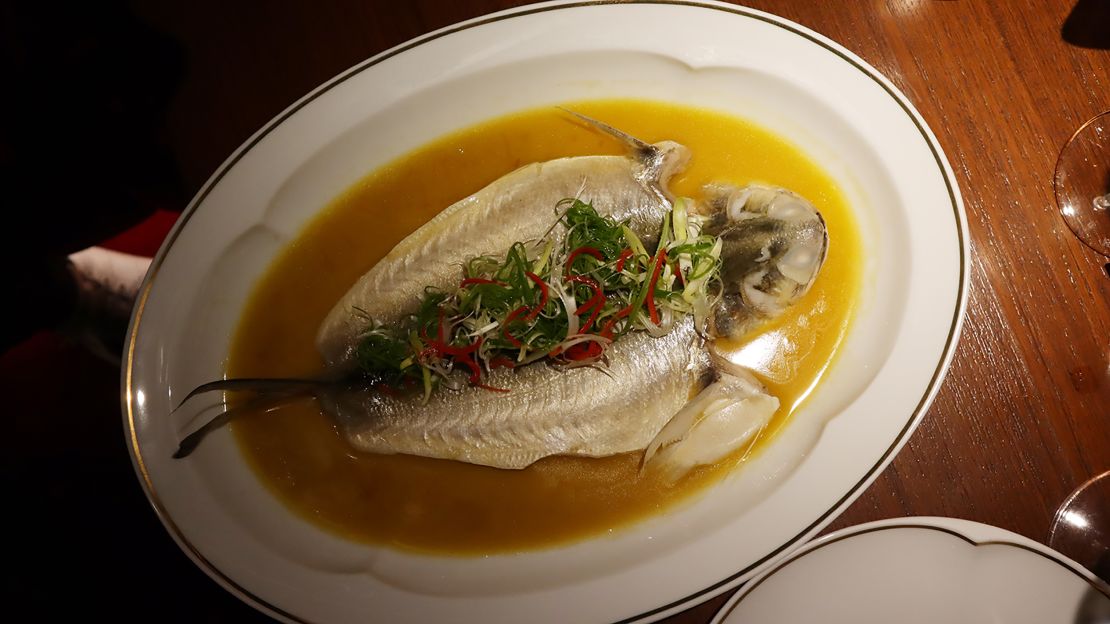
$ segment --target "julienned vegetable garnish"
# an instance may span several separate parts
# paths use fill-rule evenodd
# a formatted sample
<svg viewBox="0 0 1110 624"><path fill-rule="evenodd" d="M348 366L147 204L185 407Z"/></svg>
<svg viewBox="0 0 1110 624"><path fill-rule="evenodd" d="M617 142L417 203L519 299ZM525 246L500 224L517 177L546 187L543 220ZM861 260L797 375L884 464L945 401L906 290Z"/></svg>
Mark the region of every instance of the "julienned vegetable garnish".
<svg viewBox="0 0 1110 624"><path fill-rule="evenodd" d="M513 244L504 256L480 256L465 262L457 288L452 293L429 288L415 313L393 325L371 323L357 349L358 368L364 375L388 389L422 385L426 398L438 384L457 387L462 381L455 371L463 370L470 383L496 392L505 390L484 384L485 372L500 367L511 368L546 358L557 366L574 367L604 363L606 349L614 340L631 331L644 330L655 336L666 335L677 319L692 313L697 327L702 327L715 297L719 295L721 239L701 233L703 217L690 212L691 200L679 198L665 217L652 253L627 225L599 215L592 205L578 199L564 199L556 208L566 233L558 247L548 238Z"/></svg>

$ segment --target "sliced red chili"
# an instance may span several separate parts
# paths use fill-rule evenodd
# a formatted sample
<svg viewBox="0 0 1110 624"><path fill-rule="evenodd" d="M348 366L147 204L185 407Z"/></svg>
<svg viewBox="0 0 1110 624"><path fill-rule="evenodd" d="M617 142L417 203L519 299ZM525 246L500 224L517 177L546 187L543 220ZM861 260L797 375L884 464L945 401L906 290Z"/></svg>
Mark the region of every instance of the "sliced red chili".
<svg viewBox="0 0 1110 624"><path fill-rule="evenodd" d="M573 250L569 253L565 267L568 274L575 261L579 256L584 254L592 256L600 262L604 262L604 256L602 252L595 248L587 246L583 246Z"/></svg>
<svg viewBox="0 0 1110 624"><path fill-rule="evenodd" d="M605 301L604 293L599 283L595 280L588 277L577 275L571 275L567 277L567 281L584 285L590 287L593 291L593 295L582 305L578 307L576 313L580 315L592 309L591 315L579 331L579 333L583 333L587 332L600 313L602 307Z"/></svg>
<svg viewBox="0 0 1110 624"><path fill-rule="evenodd" d="M491 359L489 363L489 368L492 370L499 368L504 368L511 369L515 368L516 364L512 359L506 356L498 356Z"/></svg>
<svg viewBox="0 0 1110 624"><path fill-rule="evenodd" d="M590 329L602 310L604 299L599 299L593 307L592 311L586 322L579 331L580 334L587 333ZM594 303L593 299L587 302L588 305Z"/></svg>
<svg viewBox="0 0 1110 624"><path fill-rule="evenodd" d="M470 285L485 284L503 286L508 286L504 283L496 280L481 278L467 278L460 281L460 288L465 287Z"/></svg>
<svg viewBox="0 0 1110 624"><path fill-rule="evenodd" d="M481 369L477 362L471 357L466 357L456 360L460 363L466 366L472 371L468 381L473 385L488 390L498 392L507 392L510 390L503 388L499 388L488 385L481 382Z"/></svg>
<svg viewBox="0 0 1110 624"><path fill-rule="evenodd" d="M591 310L590 314L586 321L581 327L578 333L581 334L589 332L594 323L601 312L605 302L604 296L597 294L589 300L582 306L578 309L578 313L584 313L587 309Z"/></svg>
<svg viewBox="0 0 1110 624"><path fill-rule="evenodd" d="M659 316L654 301L655 288L661 271L665 250L660 250L657 255L654 268L649 282L647 294L645 301L648 308L650 321L658 326L659 323Z"/></svg>
<svg viewBox="0 0 1110 624"><path fill-rule="evenodd" d="M633 256L633 252L631 248L625 248L621 253L617 261L615 269L618 273L622 272L627 261L629 259Z"/></svg>
<svg viewBox="0 0 1110 624"><path fill-rule="evenodd" d="M581 284L589 287L594 290L595 294L600 292L600 286L598 282L592 278L580 275L569 275L566 279L570 282Z"/></svg>
<svg viewBox="0 0 1110 624"><path fill-rule="evenodd" d="M502 335L512 344L518 348L523 347L525 344L513 336L509 331L509 325L520 316L528 311L528 307L522 306L512 311L508 316L507 316L502 328Z"/></svg>
<svg viewBox="0 0 1110 624"><path fill-rule="evenodd" d="M599 333L606 338L613 339L612 329L617 322L621 319L628 316L631 312L633 308L629 305L619 311L610 318Z"/></svg>
<svg viewBox="0 0 1110 624"><path fill-rule="evenodd" d="M471 358L467 357L456 360L461 364L466 366L472 371L468 381L473 384L481 380L481 369L477 362Z"/></svg>
<svg viewBox="0 0 1110 624"><path fill-rule="evenodd" d="M420 337L434 350L438 353L438 348L444 344L444 324L446 311L443 307L439 307L436 325L437 338L432 338L428 335L427 326L420 327L419 332ZM425 349L421 354L427 353L430 349Z"/></svg>
<svg viewBox="0 0 1110 624"><path fill-rule="evenodd" d="M602 346L597 342L592 340L585 342L579 343L567 348L565 352L565 357L571 360L578 361L596 358L600 356L603 350Z"/></svg>
<svg viewBox="0 0 1110 624"><path fill-rule="evenodd" d="M541 291L541 301L524 319L530 321L537 317L546 305L549 299L549 288L545 282L537 275L531 272L527 272L524 274L528 277L540 287Z"/></svg>

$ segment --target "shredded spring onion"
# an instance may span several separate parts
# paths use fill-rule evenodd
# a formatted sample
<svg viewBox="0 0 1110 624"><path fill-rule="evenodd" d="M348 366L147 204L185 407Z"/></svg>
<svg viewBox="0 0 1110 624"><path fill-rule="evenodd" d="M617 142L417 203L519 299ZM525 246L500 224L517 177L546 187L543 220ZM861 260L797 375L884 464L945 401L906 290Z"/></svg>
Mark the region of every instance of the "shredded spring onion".
<svg viewBox="0 0 1110 624"><path fill-rule="evenodd" d="M701 233L703 217L691 210L692 200L679 198L664 219L653 253L627 225L600 216L591 204L573 198L556 205L565 233L559 245L549 236L539 240L514 243L503 256L480 256L465 262L458 286L452 292L428 288L415 313L392 326L370 321L356 352L360 373L371 381L393 389L410 387L422 391L425 401L438 384L457 389L463 377L471 384L494 391L505 390L484 384L489 371L502 367L511 368L547 358L554 365L572 367L604 364L605 351L613 342L630 331L647 331L653 336L663 336L685 315L691 314L701 329L720 289L721 240Z"/></svg>

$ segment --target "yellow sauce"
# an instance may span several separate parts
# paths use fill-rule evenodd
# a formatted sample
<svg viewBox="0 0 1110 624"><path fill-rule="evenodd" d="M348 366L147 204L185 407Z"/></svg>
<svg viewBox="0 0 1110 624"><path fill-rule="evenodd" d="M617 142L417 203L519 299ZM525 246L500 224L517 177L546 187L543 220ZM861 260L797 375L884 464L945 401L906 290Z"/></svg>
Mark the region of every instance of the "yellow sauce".
<svg viewBox="0 0 1110 624"><path fill-rule="evenodd" d="M418 457L355 454L309 399L275 412L245 416L232 425L241 447L263 482L294 512L348 539L417 551L468 555L549 547L618 529L642 518L664 511L720 479L744 460L746 448L712 466L696 469L676 484L667 484L650 471L638 474L639 453L600 459L547 458L522 471L511 471ZM240 322L229 361L229 377L273 377L313 375L323 369L314 345L314 335L325 314L354 282L398 242L444 208L523 164L567 156L624 152L615 140L571 122L553 107L504 117L446 136L370 174L334 200L278 258L256 288ZM810 199L826 219L831 243L827 261L811 292L783 317L737 347L736 359L754 366L783 404L768 434L787 422L833 360L851 320L859 283L861 256L857 225L836 183L794 146L754 124L710 111L650 102L622 101L575 102L569 106L650 142L671 139L687 145L694 156L686 172L670 184L676 194L697 197L701 186L712 181L744 184L755 181L786 187Z"/></svg>

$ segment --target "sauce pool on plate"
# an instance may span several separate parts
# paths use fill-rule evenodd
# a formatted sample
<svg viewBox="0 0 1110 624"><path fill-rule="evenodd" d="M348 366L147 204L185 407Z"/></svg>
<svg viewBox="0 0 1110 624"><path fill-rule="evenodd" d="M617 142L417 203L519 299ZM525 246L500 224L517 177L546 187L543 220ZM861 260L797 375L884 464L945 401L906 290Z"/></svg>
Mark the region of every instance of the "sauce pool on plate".
<svg viewBox="0 0 1110 624"><path fill-rule="evenodd" d="M809 199L825 218L830 242L827 260L810 292L782 316L731 346L733 360L751 367L783 405L756 443L713 465L695 469L674 484L652 471L639 472L640 452L596 459L550 456L523 470L505 470L417 456L357 454L343 441L334 424L307 399L271 413L246 415L232 425L239 445L262 482L294 512L325 529L352 540L421 552L474 555L549 547L611 531L670 508L738 469L788 422L833 361L851 322L861 274L860 240L854 217L835 182L795 146L750 122L707 110L645 101L607 100L564 105L650 142L673 140L685 144L694 156L685 172L670 182L673 193L698 198L702 187L709 182L762 183L785 187ZM446 136L373 172L333 200L279 256L255 288L238 326L229 360L228 377L301 377L319 373L324 365L313 340L322 319L352 284L402 239L446 207L522 165L566 156L624 153L618 141L571 121L568 115L551 106L503 117Z"/></svg>

